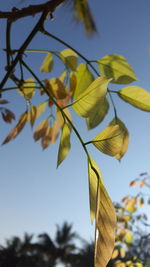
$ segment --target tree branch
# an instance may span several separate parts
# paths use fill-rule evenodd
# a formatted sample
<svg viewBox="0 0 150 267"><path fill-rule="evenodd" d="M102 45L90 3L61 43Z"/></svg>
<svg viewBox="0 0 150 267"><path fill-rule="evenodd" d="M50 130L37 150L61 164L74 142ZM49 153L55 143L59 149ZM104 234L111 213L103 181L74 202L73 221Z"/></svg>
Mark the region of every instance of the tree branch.
<svg viewBox="0 0 150 267"><path fill-rule="evenodd" d="M53 13L56 8L59 5L65 1L66 0L52 0L43 4L35 5L31 5L25 8L21 9L12 8L12 11L8 12L6 12L0 11L0 18L3 19L9 19L11 21L15 21L21 18L29 16L33 16L37 14L37 13L41 13L45 11L52 13Z"/></svg>

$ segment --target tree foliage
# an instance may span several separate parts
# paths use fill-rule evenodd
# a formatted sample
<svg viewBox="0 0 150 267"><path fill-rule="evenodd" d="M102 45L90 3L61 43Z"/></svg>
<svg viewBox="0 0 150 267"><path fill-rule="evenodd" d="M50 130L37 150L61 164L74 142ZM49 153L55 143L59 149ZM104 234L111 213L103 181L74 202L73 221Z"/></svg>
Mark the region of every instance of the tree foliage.
<svg viewBox="0 0 150 267"><path fill-rule="evenodd" d="M95 243L95 266L105 267L111 258L115 243L116 217L115 210L111 200L106 190L101 173L96 163L91 157L88 151L88 147L91 143L101 152L109 156L114 157L119 160L123 157L127 150L129 141L129 133L124 123L118 116L113 100L113 94L115 94L123 101L139 109L150 112L150 93L144 89L138 86L129 85L137 79L131 66L122 55L112 54L105 56L94 61L89 60L78 51L64 41L47 31L44 23L48 16L52 19L52 14L59 4L63 3L65 0L53 0L44 4L32 6L19 10L13 10L10 12L0 12L0 18L7 18L6 41L6 52L7 66L5 66L6 73L1 82L0 87L1 98L0 103L0 110L4 123L10 123L15 119L15 115L10 109L6 108L9 104L4 94L10 90L14 90L24 98L26 103L24 112L20 116L15 126L9 133L4 140L2 144L8 143L18 136L24 128L27 123L31 123L31 128L42 114L44 118L33 131L33 137L35 141L40 141L43 149L45 149L55 142L60 135L60 143L58 153L57 166L59 166L68 155L71 148L71 133L74 132L84 150L87 157L89 177L90 208L91 220L95 220L95 232L97 232ZM41 16L19 49L11 49L11 26L17 20L25 16L34 15L41 12ZM112 105L114 110L113 120L100 132L91 140L86 143L73 123L72 113L74 112L84 119L88 129L92 129L98 126L105 118L109 111L109 105ZM24 54L33 52L40 53L45 53L45 57L39 69L40 72L53 75L53 69L56 57L62 64L62 71L55 77L48 79L41 80L31 67L26 62ZM44 50L27 50L28 46L39 32L48 37L52 38L66 46L62 51ZM73 1L76 18L84 22L87 33L91 34L96 28L89 6L86 0L81 1L75 0ZM135 205L135 199L131 198L126 203L129 212L134 211ZM42 96L42 101L36 105L31 104L35 95ZM116 91L111 90L111 83L120 85L120 89ZM5 87L9 78L16 86L9 88ZM29 73L29 78L24 80L24 75L25 71ZM14 69L20 65L20 73ZM130 234L128 233L127 239L130 240ZM82 63L78 63L79 56Z"/></svg>

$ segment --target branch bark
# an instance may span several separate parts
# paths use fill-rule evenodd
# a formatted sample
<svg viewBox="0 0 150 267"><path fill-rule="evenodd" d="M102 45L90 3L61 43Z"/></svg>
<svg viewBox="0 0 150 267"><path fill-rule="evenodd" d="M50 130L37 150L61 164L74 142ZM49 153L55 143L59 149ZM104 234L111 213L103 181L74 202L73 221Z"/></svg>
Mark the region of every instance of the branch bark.
<svg viewBox="0 0 150 267"><path fill-rule="evenodd" d="M15 21L24 17L31 16L33 16L37 14L38 13L43 13L45 10L48 14L48 12L53 13L56 8L59 5L65 1L66 0L52 0L43 4L35 5L31 5L25 8L21 9L12 8L12 11L8 12L6 12L0 11L0 18L3 19L9 19L11 21Z"/></svg>

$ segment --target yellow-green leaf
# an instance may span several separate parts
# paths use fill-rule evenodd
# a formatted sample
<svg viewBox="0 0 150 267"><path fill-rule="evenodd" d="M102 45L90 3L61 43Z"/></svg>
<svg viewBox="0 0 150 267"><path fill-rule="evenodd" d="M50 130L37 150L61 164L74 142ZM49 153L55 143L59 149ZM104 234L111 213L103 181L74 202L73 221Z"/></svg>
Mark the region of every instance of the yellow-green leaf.
<svg viewBox="0 0 150 267"><path fill-rule="evenodd" d="M126 60L123 56L115 54L110 54L112 55L108 55L102 58L98 61L98 65L100 70L100 73L103 75L107 78L112 78L112 83L123 84L128 84L132 82L137 80L137 79L131 66Z"/></svg>
<svg viewBox="0 0 150 267"><path fill-rule="evenodd" d="M136 202L137 202L136 198L132 197L132 198L127 199L125 207L125 210L131 213L134 213L136 210Z"/></svg>
<svg viewBox="0 0 150 267"><path fill-rule="evenodd" d="M114 259L118 257L119 253L118 249L114 249L111 259Z"/></svg>
<svg viewBox="0 0 150 267"><path fill-rule="evenodd" d="M107 114L109 109L109 103L105 97L102 101L100 101L99 105L98 105L96 110L95 108L95 112L91 113L91 116L86 119L87 128L89 129L89 130L94 128L100 124L103 120Z"/></svg>
<svg viewBox="0 0 150 267"><path fill-rule="evenodd" d="M98 237L96 243L95 263L95 267L106 267L108 263L112 256L113 251L115 242L116 221L116 219L115 210L112 202L103 184L101 182L100 186L100 190L98 208L98 216L96 224L98 229Z"/></svg>
<svg viewBox="0 0 150 267"><path fill-rule="evenodd" d="M76 86L74 96L75 101L81 93L83 93L94 80L94 76L93 75L89 70L87 66L88 65L82 64L80 64L77 69L75 74L76 78Z"/></svg>
<svg viewBox="0 0 150 267"><path fill-rule="evenodd" d="M36 118L37 118L42 115L43 112L44 114L47 104L47 102L44 102L40 103L37 107L36 105L36 110L37 114L36 112Z"/></svg>
<svg viewBox="0 0 150 267"><path fill-rule="evenodd" d="M60 142L58 154L57 167L59 166L66 157L71 147L70 138L71 130L67 123L64 123L62 130L62 132Z"/></svg>
<svg viewBox="0 0 150 267"><path fill-rule="evenodd" d="M119 160L123 157L126 152L128 148L129 138L129 133L124 123L118 118L114 118L111 122L110 125L117 125L115 124L119 125L120 129L120 138L122 138L122 143L119 153L114 156Z"/></svg>
<svg viewBox="0 0 150 267"><path fill-rule="evenodd" d="M46 102L42 102L44 103L41 103L37 106L32 106L30 112L28 114L28 120L30 123L32 128L34 124L36 119L45 111L47 103Z"/></svg>
<svg viewBox="0 0 150 267"><path fill-rule="evenodd" d="M98 149L105 154L109 155L110 156L115 156L120 153L122 146L122 139L121 130L119 125L109 125L101 132L91 141L94 146Z"/></svg>
<svg viewBox="0 0 150 267"><path fill-rule="evenodd" d="M81 0L83 1L78 0L74 0L76 1L73 1L74 5L74 9L76 13L76 16L77 20L83 21L85 29L87 34L91 36L95 31L96 33L96 27L91 11L87 0Z"/></svg>
<svg viewBox="0 0 150 267"><path fill-rule="evenodd" d="M107 92L107 87L110 80L108 80L104 77L99 77L91 83L87 89L86 88L85 92L81 93L72 105L77 114L83 117L87 117L91 116L91 113L94 113L97 108L97 107L99 104L104 98Z"/></svg>
<svg viewBox="0 0 150 267"><path fill-rule="evenodd" d="M40 71L43 72L47 73L51 72L51 71L53 67L54 61L53 63L53 58L52 53L49 52L45 58L40 68Z"/></svg>
<svg viewBox="0 0 150 267"><path fill-rule="evenodd" d="M65 65L67 69L68 68L72 70L75 71L78 63L78 58L77 54L72 50L70 49L66 49L60 52L60 57Z"/></svg>
<svg viewBox="0 0 150 267"><path fill-rule="evenodd" d="M122 99L132 105L139 109L149 112L150 112L150 93L144 89L140 87L136 86L130 86L122 89L118 92L118 94L120 97Z"/></svg>
<svg viewBox="0 0 150 267"><path fill-rule="evenodd" d="M24 82L18 90L19 94L27 99L30 99L34 96L35 92L35 83L33 78L30 78L24 81Z"/></svg>
<svg viewBox="0 0 150 267"><path fill-rule="evenodd" d="M93 221L96 217L97 200L98 186L98 180L100 179L101 175L100 170L96 163L95 162L91 157L89 162L89 159L88 162L88 169L89 185L89 192L90 208L90 215L92 223L93 223Z"/></svg>
<svg viewBox="0 0 150 267"><path fill-rule="evenodd" d="M125 241L130 244L131 243L133 242L133 234L131 232L127 232L125 235Z"/></svg>
<svg viewBox="0 0 150 267"><path fill-rule="evenodd" d="M125 257L126 253L124 249L122 248L121 247L119 251L120 253L120 257L123 258Z"/></svg>
<svg viewBox="0 0 150 267"><path fill-rule="evenodd" d="M143 267L143 264L139 263L135 263L135 265L134 263L135 267Z"/></svg>

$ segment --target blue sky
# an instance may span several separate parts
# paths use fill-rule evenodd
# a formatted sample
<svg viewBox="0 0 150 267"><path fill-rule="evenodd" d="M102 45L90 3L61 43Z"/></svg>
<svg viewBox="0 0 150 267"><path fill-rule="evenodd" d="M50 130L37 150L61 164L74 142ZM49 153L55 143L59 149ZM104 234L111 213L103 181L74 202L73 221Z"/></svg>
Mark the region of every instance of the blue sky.
<svg viewBox="0 0 150 267"><path fill-rule="evenodd" d="M21 133L19 137L7 145L1 147L0 208L1 219L0 226L0 242L9 237L15 235L22 236L24 232L33 233L38 234L42 232L49 232L52 236L55 232L55 224L61 224L65 220L73 224L75 230L82 236L87 239L92 238L94 230L90 223L88 193L87 161L81 146L73 133L72 136L72 147L68 157L56 171L58 142L43 152L39 143L34 143L30 127L26 126L25 130ZM132 65L139 80L135 84L147 89L150 93L150 57L148 51L150 44L150 15L149 17L150 4L149 0L142 1L138 0L127 1L113 0L98 1L94 0L90 2L96 22L99 33L89 40L85 35L82 26L75 23L67 10L60 7L58 11L54 14L55 18L53 22L47 22L47 30L60 37L77 49L90 60L99 59L108 54L119 54L125 57L130 64ZM129 181L137 177L139 173L146 171L150 173L150 159L149 155L150 145L150 124L149 113L143 112L125 103L114 96L115 105L116 105L119 117L126 125L130 133L130 143L128 151L120 163L116 160L103 154L89 146L89 151L101 169L107 190L114 201L120 200L125 195L129 193ZM13 27L13 48L18 48L24 38L31 29L32 23L36 21L37 17L18 21ZM105 121L93 131L87 132L84 121L76 115L74 115L74 121L81 134L87 141L103 130L113 117L112 107ZM57 42L39 34L28 48L56 50L63 50L65 47ZM17 117L25 110L25 104L21 97L13 92L11 92L3 97L10 101L10 107L15 113ZM28 55L27 60L37 73L41 64L43 59L43 55ZM1 143L12 127L1 122L0 140ZM5 48L5 22L1 20L1 40L0 49ZM7 10L16 5L17 1L6 1L1 3L0 10ZM0 63L1 71L0 77L2 80L5 56L1 51L1 59ZM56 64L53 75L60 73L60 66ZM39 74L41 79L53 77L50 75ZM124 87L113 85L111 89L118 89ZM26 73L26 78L31 77ZM6 86L12 86L10 82Z"/></svg>

